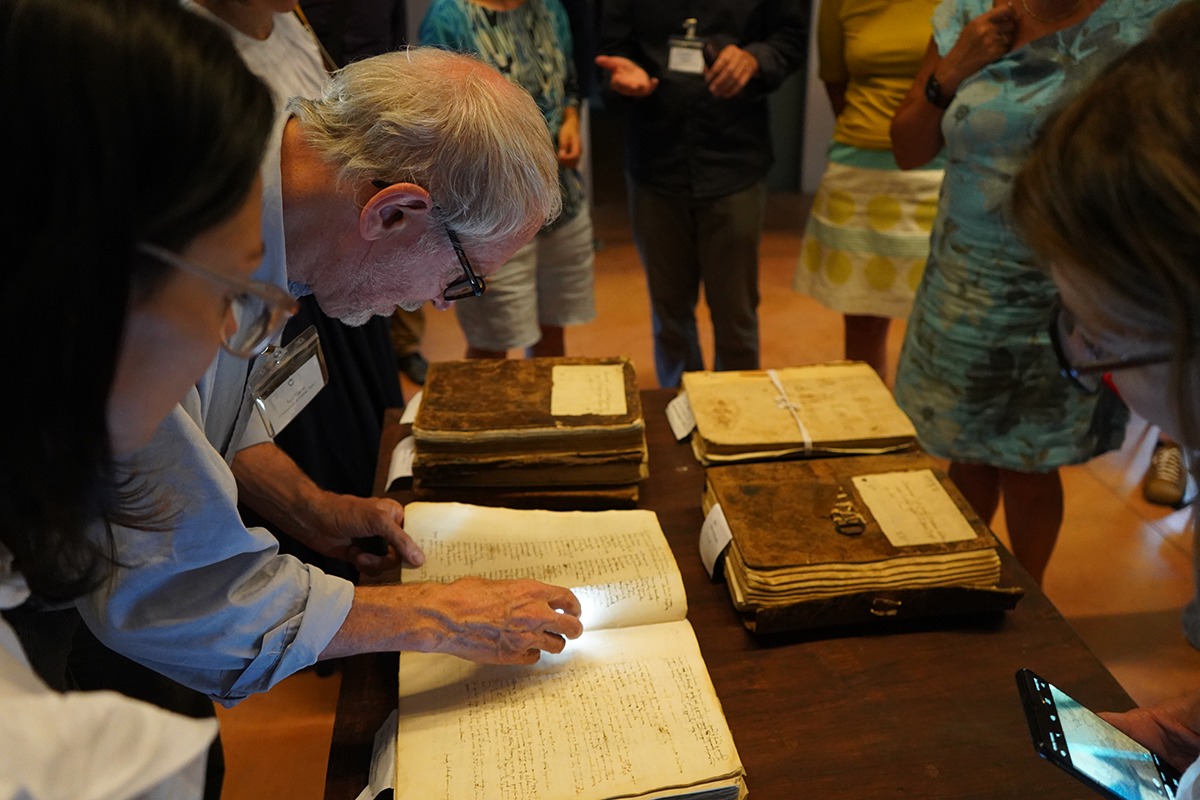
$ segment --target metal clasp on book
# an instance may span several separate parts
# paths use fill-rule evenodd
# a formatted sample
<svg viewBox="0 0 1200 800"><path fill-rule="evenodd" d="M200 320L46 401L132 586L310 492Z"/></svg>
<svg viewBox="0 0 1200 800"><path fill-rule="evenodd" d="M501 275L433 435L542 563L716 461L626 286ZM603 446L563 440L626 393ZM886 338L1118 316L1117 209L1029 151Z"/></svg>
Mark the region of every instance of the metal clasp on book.
<svg viewBox="0 0 1200 800"><path fill-rule="evenodd" d="M866 524L866 519L855 507L852 499L843 489L839 488L835 501L828 515L833 522L835 530L840 534L847 536L859 536L865 532Z"/></svg>
<svg viewBox="0 0 1200 800"><path fill-rule="evenodd" d="M872 599L869 613L875 616L884 617L893 617L898 615L903 602L897 599L882 597L876 597Z"/></svg>

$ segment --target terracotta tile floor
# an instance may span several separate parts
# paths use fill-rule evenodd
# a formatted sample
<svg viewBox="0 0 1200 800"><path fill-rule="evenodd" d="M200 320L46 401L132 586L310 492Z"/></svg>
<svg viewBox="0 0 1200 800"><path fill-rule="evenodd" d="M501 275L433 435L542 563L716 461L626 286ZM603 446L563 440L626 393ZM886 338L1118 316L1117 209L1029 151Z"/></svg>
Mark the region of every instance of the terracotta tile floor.
<svg viewBox="0 0 1200 800"><path fill-rule="evenodd" d="M1148 703L1200 685L1200 654L1182 639L1178 613L1191 594L1192 539L1188 531L1189 513L1150 505L1141 498L1139 483L1155 438L1142 421L1132 422L1124 448L1086 465L1065 470L1066 524L1045 580L1045 591L1137 702ZM299 800L322 797L326 757L338 681L305 673L282 682L275 690L220 714L229 767L225 796L229 800L278 796ZM797 258L804 201L797 195L774 195L762 248L761 319L764 367L779 367L839 358L842 349L839 316L790 290L790 278ZM621 202L600 202L595 209L599 249L596 264L598 316L596 322L568 331L568 352L577 355L625 354L634 360L643 387L654 386L647 301L639 263L631 243ZM462 357L465 345L452 314L430 311L424 352L432 361ZM890 340L893 365L902 335L902 325L896 324ZM711 335L704 339L705 352L711 354ZM1029 653L1029 664L1036 668L1037 653ZM597 182L620 180L608 173ZM1003 537L1003 519L995 525Z"/></svg>

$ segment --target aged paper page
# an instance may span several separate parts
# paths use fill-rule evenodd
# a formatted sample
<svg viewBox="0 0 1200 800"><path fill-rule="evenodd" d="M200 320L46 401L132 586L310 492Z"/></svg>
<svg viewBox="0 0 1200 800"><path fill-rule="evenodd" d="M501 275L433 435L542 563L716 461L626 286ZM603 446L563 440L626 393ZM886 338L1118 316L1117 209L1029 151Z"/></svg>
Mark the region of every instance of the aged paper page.
<svg viewBox="0 0 1200 800"><path fill-rule="evenodd" d="M400 659L400 716L397 755L397 800L452 798L533 798L544 800L615 797L738 777L743 770L689 622L680 621L641 627L587 632L561 655L546 655L534 666L480 666L447 656L404 653Z"/></svg>
<svg viewBox="0 0 1200 800"><path fill-rule="evenodd" d="M406 506L404 529L422 548L427 558L425 566L402 570L403 581L449 581L468 575L499 579L532 578L572 589L583 606L582 622L586 630L684 619L687 601L679 571L654 512L643 510L568 512L491 508L453 503L414 503Z"/></svg>
<svg viewBox="0 0 1200 800"><path fill-rule="evenodd" d="M601 365L556 365L552 369L551 416L605 415L620 416L627 413L625 389L624 369L621 364Z"/></svg>
<svg viewBox="0 0 1200 800"><path fill-rule="evenodd" d="M853 483L885 535L893 546L899 547L975 540L979 536L931 470L908 471L857 476L853 478Z"/></svg>

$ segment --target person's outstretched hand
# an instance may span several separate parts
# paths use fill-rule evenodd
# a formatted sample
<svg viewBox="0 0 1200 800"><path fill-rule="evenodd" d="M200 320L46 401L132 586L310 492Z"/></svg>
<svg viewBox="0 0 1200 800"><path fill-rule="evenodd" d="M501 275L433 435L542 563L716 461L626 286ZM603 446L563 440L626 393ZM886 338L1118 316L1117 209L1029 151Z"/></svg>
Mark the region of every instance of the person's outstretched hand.
<svg viewBox="0 0 1200 800"><path fill-rule="evenodd" d="M624 96L638 98L650 96L657 88L660 81L656 78L651 78L645 70L635 62L625 57L600 55L595 58L595 64L602 69L610 73L610 86L612 90Z"/></svg>

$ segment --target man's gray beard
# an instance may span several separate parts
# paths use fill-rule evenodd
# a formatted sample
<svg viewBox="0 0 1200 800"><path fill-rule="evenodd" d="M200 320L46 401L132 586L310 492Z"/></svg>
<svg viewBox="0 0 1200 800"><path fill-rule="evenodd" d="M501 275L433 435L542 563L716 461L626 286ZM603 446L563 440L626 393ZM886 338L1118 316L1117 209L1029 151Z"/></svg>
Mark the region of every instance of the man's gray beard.
<svg viewBox="0 0 1200 800"><path fill-rule="evenodd" d="M374 316L390 316L391 312L377 314L372 308L364 311L350 312L342 315L337 319L344 324L353 327L358 327L364 325ZM397 304L399 308L409 312L414 312L420 310L424 304L424 301L403 301Z"/></svg>
<svg viewBox="0 0 1200 800"><path fill-rule="evenodd" d="M372 310L367 310L363 311L353 312L339 316L339 321L346 325L353 327L358 327L363 325L375 316Z"/></svg>

